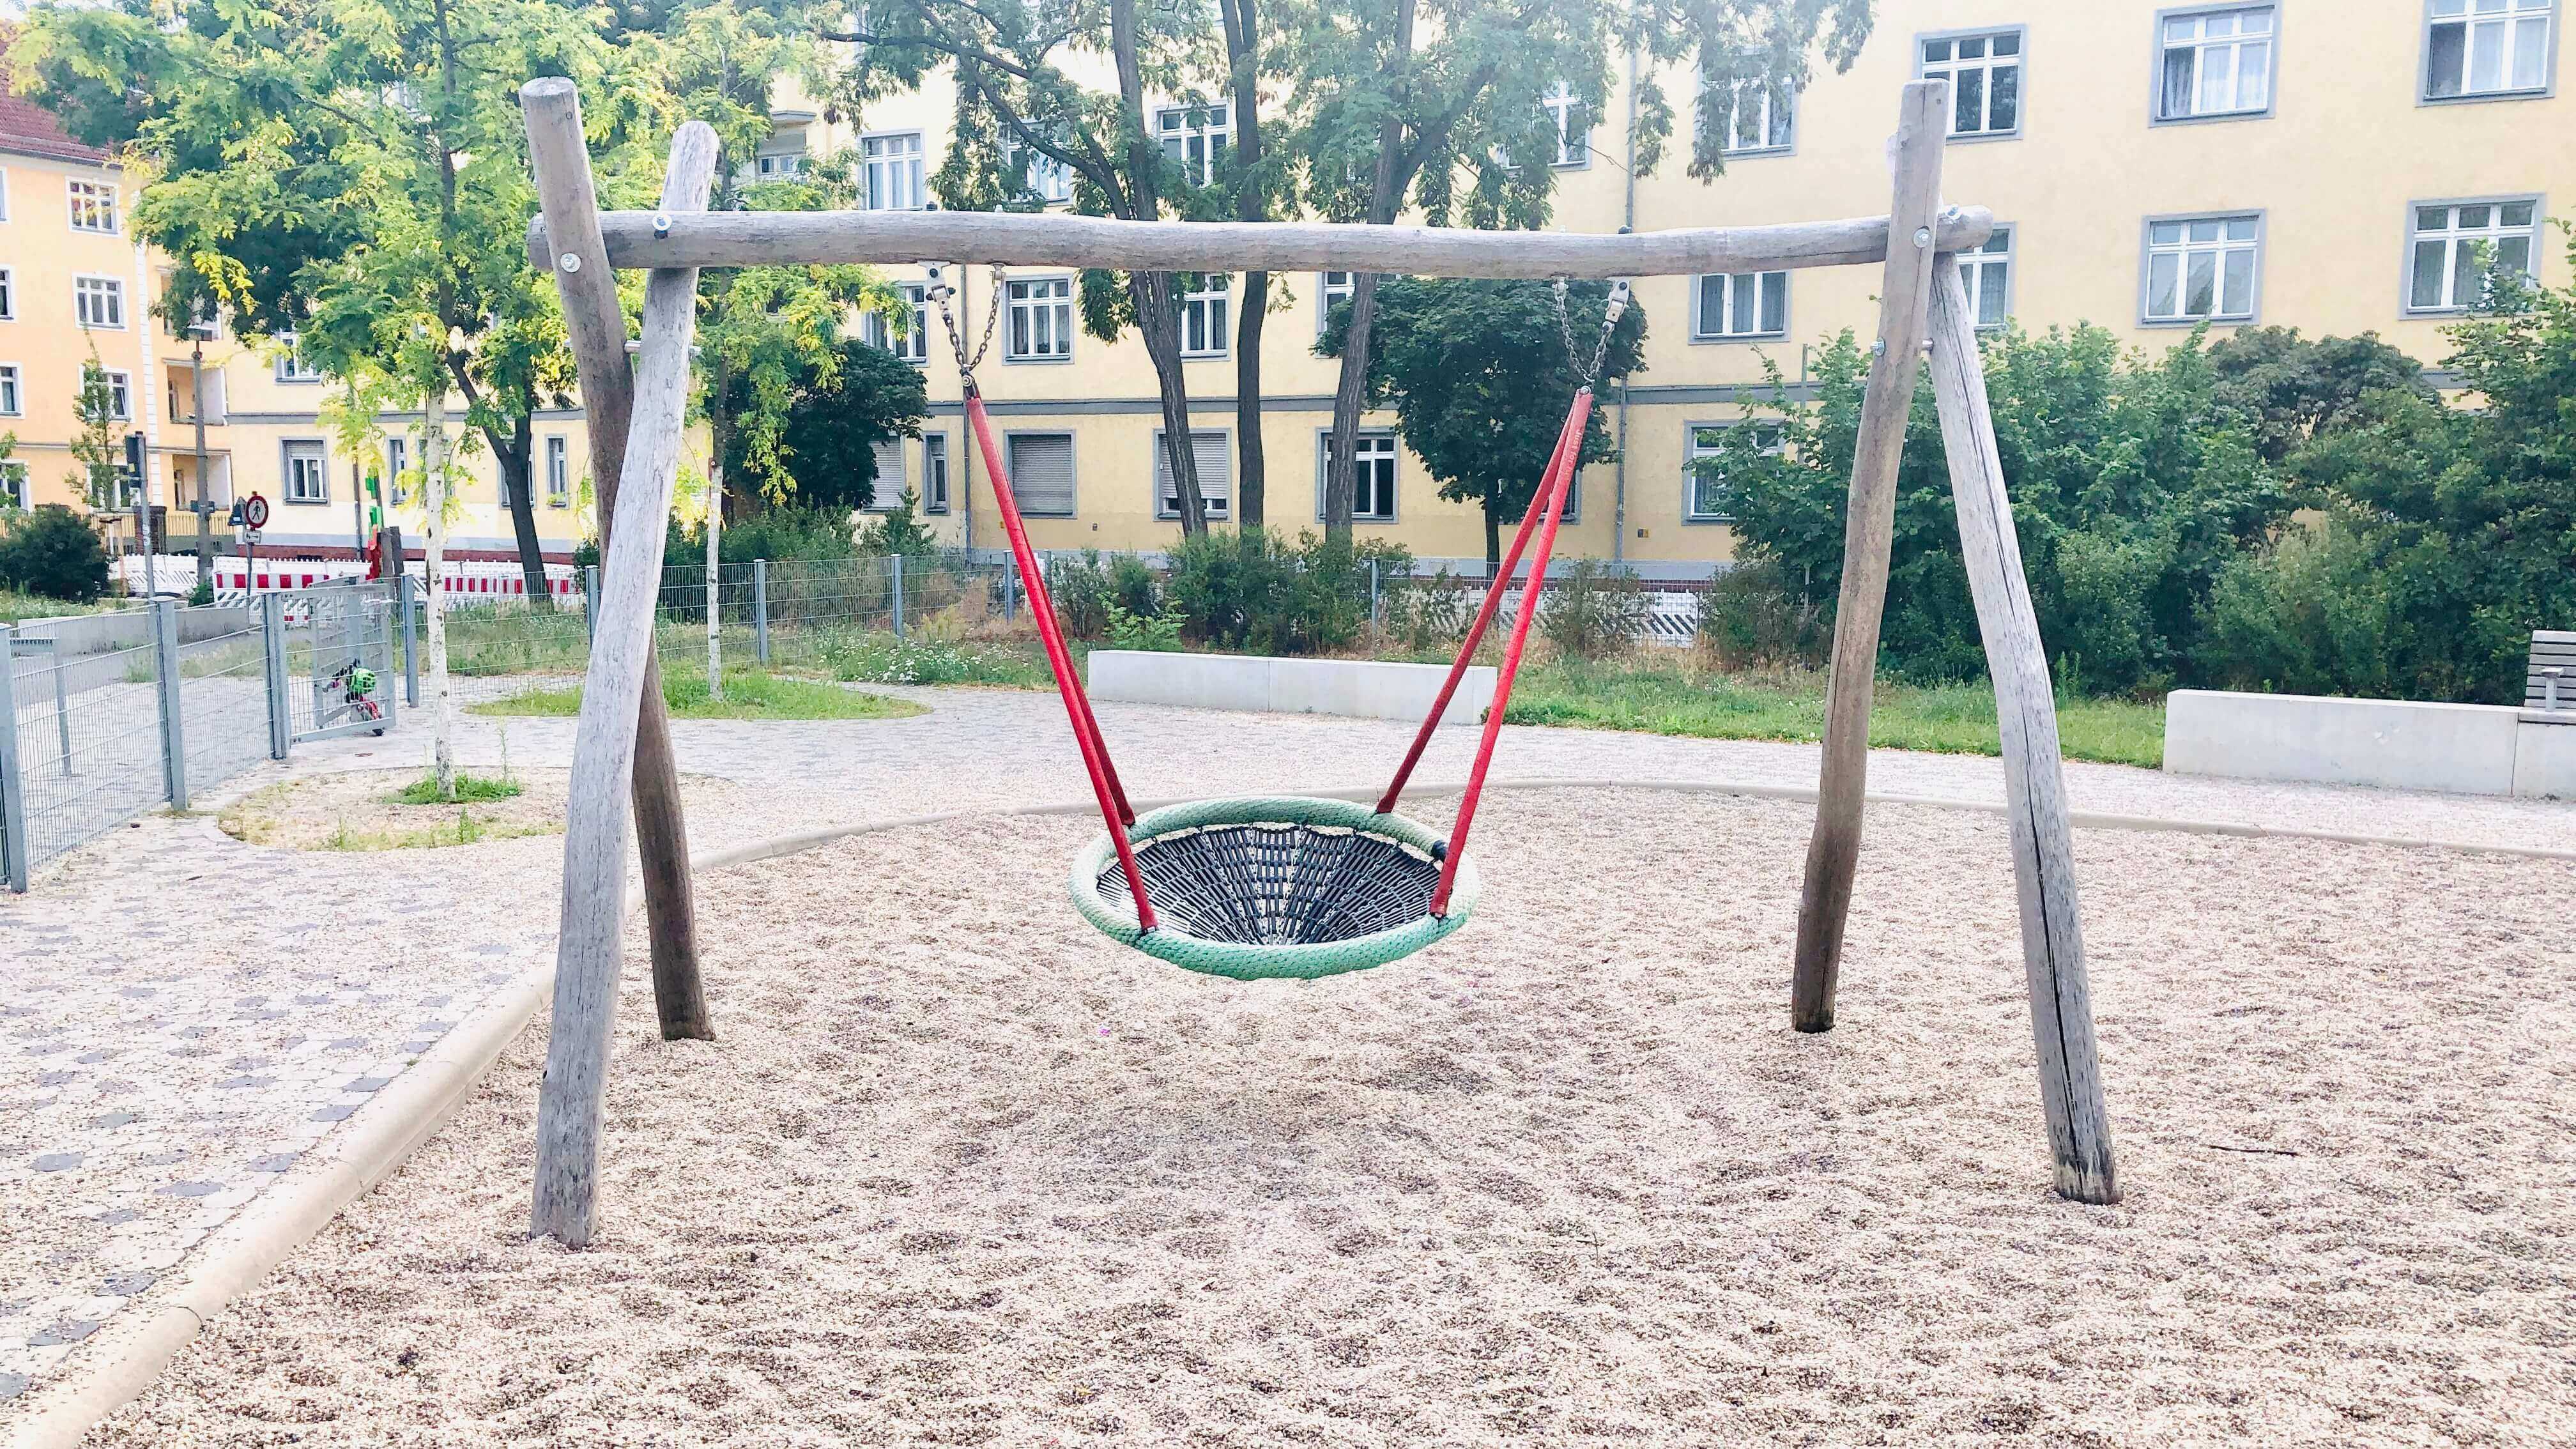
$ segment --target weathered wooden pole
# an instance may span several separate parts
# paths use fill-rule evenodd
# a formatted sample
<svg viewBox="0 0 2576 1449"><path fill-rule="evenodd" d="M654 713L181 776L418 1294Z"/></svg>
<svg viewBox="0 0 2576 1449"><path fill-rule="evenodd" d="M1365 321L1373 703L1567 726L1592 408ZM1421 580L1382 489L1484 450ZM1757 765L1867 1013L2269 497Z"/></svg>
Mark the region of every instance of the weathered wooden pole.
<svg viewBox="0 0 2576 1449"><path fill-rule="evenodd" d="M1994 432L1972 313L1954 258L1944 255L1937 266L1931 310L1931 370L1957 513L1963 555L1996 695L2024 953L2042 1095L2060 1194L2084 1203L2112 1203L2119 1198L2093 1026L2052 684L2026 581Z"/></svg>
<svg viewBox="0 0 2576 1449"><path fill-rule="evenodd" d="M593 1235L606 1072L620 970L627 810L638 731L638 707L652 678L655 610L669 510L686 422L697 283L696 268L654 270L647 279L640 351L634 370L633 413L607 546L601 603L577 726L568 812L552 1033L539 1100L532 1236L553 1236L571 1248L586 1246ZM694 211L705 206L716 153L715 132L702 122L689 122L674 137L662 202L668 211Z"/></svg>
<svg viewBox="0 0 2576 1449"><path fill-rule="evenodd" d="M1797 927L1792 994L1792 1025L1801 1032L1821 1032L1833 1027L1839 961L1862 831L1866 786L1868 726L1889 564L1897 476L1924 343L1937 236L1942 149L1946 140L1950 87L1945 79L1907 84L1892 145L1894 188L1877 339L1860 418L1849 496L1816 821L1808 851Z"/></svg>
<svg viewBox="0 0 2576 1449"><path fill-rule="evenodd" d="M626 326L598 222L597 203L576 86L567 78L532 80L521 91L542 221L563 243L537 262L557 280L584 404L603 555L609 545L633 406L633 377L626 349ZM699 966L685 820L657 660L648 660L636 729L633 798L660 1029L665 1040L713 1037ZM658 538L665 527L658 517L651 525Z"/></svg>

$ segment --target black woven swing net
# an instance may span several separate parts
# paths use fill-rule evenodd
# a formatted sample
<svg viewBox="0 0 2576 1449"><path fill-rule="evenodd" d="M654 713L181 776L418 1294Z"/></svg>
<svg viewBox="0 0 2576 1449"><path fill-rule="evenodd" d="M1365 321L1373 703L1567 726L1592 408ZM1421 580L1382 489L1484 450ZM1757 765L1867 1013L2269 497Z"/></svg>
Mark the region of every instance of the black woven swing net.
<svg viewBox="0 0 2576 1449"><path fill-rule="evenodd" d="M1137 841L1132 848L1154 908L1168 924L1198 939L1247 944L1302 944L1353 940L1426 917L1441 870L1440 861L1408 844L1374 832L1322 825L1258 822L1193 827ZM1131 894L1126 871L1112 858L1094 884L1103 901L1122 905Z"/></svg>

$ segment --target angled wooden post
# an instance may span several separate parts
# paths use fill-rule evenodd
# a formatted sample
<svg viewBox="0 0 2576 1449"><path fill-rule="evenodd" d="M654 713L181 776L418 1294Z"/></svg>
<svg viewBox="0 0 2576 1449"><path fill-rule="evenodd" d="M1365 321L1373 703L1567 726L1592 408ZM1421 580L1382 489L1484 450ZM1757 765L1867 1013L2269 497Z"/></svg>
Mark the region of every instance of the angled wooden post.
<svg viewBox="0 0 2576 1449"><path fill-rule="evenodd" d="M554 1236L569 1247L585 1247L593 1235L605 1081L620 969L627 811L638 733L638 706L652 673L655 609L669 512L687 413L698 270L678 268L652 271L646 284L641 349L634 371L634 405L607 551L602 601L577 727L568 812L552 1032L539 1102L532 1236ZM667 211L697 211L706 205L717 140L704 122L689 122L674 137L663 200Z"/></svg>
<svg viewBox="0 0 2576 1449"><path fill-rule="evenodd" d="M1973 317L1953 256L1942 256L1934 282L1930 363L1965 562L1997 701L2011 841L2042 1095L2060 1193L2079 1202L2110 1203L2119 1199L2093 1027L2052 684L2025 577L1990 413Z"/></svg>
<svg viewBox="0 0 2576 1449"><path fill-rule="evenodd" d="M1821 1032L1833 1027L1840 954L1861 838L1866 786L1868 725L1890 556L1896 481L1925 338L1950 90L1947 80L1926 80L1905 86L1892 151L1894 181L1877 339L1861 413L1849 497L1816 820L1806 861L1794 957L1791 1024L1801 1032Z"/></svg>
<svg viewBox="0 0 2576 1449"><path fill-rule="evenodd" d="M533 261L556 278L584 404L603 554L609 546L633 407L633 378L627 355L625 321L602 235L576 85L567 78L551 77L530 81L521 91L543 224L556 243ZM665 1040L713 1037L699 967L685 821L657 661L648 661L635 742L633 800L660 1027Z"/></svg>

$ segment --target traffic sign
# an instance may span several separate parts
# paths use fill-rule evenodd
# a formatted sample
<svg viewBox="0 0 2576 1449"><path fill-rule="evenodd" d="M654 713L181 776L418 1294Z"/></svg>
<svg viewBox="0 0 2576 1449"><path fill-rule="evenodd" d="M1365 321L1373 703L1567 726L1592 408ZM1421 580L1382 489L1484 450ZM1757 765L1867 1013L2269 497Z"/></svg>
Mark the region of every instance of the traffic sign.
<svg viewBox="0 0 2576 1449"><path fill-rule="evenodd" d="M254 531L264 528L269 516L269 505L262 494L254 492L244 501L242 511L242 523Z"/></svg>
<svg viewBox="0 0 2576 1449"><path fill-rule="evenodd" d="M227 526L238 529L246 527L244 502L236 498L232 504L228 515Z"/></svg>

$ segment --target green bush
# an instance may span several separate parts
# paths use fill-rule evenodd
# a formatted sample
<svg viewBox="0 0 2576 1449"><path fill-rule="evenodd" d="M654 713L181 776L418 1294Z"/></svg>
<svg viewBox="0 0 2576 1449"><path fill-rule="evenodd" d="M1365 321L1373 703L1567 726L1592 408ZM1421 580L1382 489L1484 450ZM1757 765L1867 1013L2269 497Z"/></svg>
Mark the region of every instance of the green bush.
<svg viewBox="0 0 2576 1449"><path fill-rule="evenodd" d="M86 603L106 592L109 564L100 537L87 523L63 505L47 504L11 516L0 533L0 585L60 600Z"/></svg>
<svg viewBox="0 0 2576 1449"><path fill-rule="evenodd" d="M1799 665L1822 668L1830 646L1830 612L1789 585L1782 570L1772 563L1741 563L1716 575L1698 597L1697 638L1723 665Z"/></svg>
<svg viewBox="0 0 2576 1449"><path fill-rule="evenodd" d="M1059 623L1069 638L1100 639L1108 629L1111 605L1115 602L1108 565L1099 550L1087 550L1078 556L1049 558L1044 569L1047 589Z"/></svg>
<svg viewBox="0 0 2576 1449"><path fill-rule="evenodd" d="M1159 613L1140 615L1117 603L1109 605L1108 643L1116 649L1168 652L1180 650L1182 622L1178 616Z"/></svg>
<svg viewBox="0 0 2576 1449"><path fill-rule="evenodd" d="M775 562L847 560L861 553L847 509L830 506L787 505L764 508L727 523L719 538L719 556L723 563L747 563L760 558ZM688 530L675 518L668 524L665 551L667 565L704 560L705 529Z"/></svg>
<svg viewBox="0 0 2576 1449"><path fill-rule="evenodd" d="M1353 547L1307 531L1293 544L1272 530L1253 528L1183 538L1174 548L1164 590L1167 607L1181 614L1189 638L1223 648L1270 654L1304 654L1345 647L1358 640L1369 625L1371 568L1375 566L1381 583L1409 575L1412 555L1402 547L1374 542Z"/></svg>
<svg viewBox="0 0 2576 1449"><path fill-rule="evenodd" d="M1484 588L1478 582L1454 577L1445 566L1431 576L1420 579L1404 573L1381 581L1385 632L1412 653L1428 653L1447 649L1462 642L1480 604Z"/></svg>
<svg viewBox="0 0 2576 1449"><path fill-rule="evenodd" d="M1597 660L1622 652L1636 642L1645 630L1649 601L1633 573L1625 568L1585 557L1574 562L1563 579L1550 582L1541 594L1540 632L1562 656Z"/></svg>

